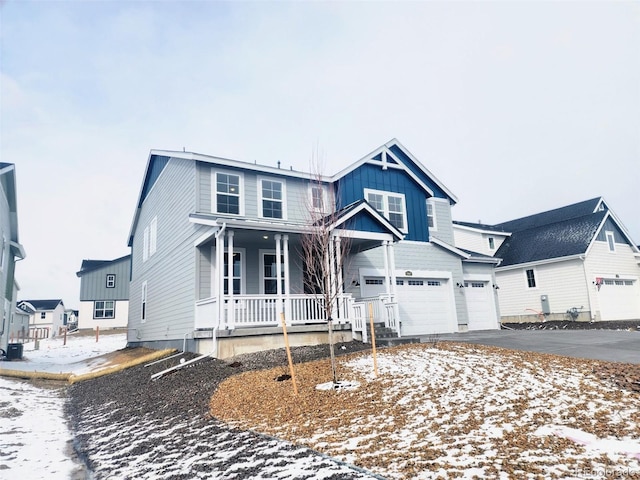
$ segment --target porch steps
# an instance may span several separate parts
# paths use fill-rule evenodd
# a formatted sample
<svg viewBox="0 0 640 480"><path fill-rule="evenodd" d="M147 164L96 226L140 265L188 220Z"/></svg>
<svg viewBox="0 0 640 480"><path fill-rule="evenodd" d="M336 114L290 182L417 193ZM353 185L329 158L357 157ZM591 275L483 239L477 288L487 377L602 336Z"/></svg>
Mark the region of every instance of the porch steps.
<svg viewBox="0 0 640 480"><path fill-rule="evenodd" d="M374 329L377 346L393 346L412 343L420 343L420 339L417 337L398 337L396 331L385 326L384 322L376 323L374 325ZM367 335L368 339L371 339L371 331L370 324L367 324Z"/></svg>

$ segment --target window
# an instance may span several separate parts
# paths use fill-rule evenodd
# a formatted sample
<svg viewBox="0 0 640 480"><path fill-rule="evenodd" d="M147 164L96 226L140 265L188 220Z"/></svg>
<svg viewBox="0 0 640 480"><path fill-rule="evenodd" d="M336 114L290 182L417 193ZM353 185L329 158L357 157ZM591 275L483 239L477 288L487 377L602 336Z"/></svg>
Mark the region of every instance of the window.
<svg viewBox="0 0 640 480"><path fill-rule="evenodd" d="M365 198L376 210L388 219L391 224L401 231L407 232L405 198L403 194L397 194L388 192L384 192L365 189Z"/></svg>
<svg viewBox="0 0 640 480"><path fill-rule="evenodd" d="M147 261L157 250L157 217L154 217L151 221L149 225L144 229L143 240L143 262Z"/></svg>
<svg viewBox="0 0 640 480"><path fill-rule="evenodd" d="M428 226L430 230L437 230L436 218L435 209L435 205L429 200L427 200L427 216Z"/></svg>
<svg viewBox="0 0 640 480"><path fill-rule="evenodd" d="M530 269L526 270L526 277L528 288L535 288L536 286L535 273L533 269Z"/></svg>
<svg viewBox="0 0 640 480"><path fill-rule="evenodd" d="M106 277L106 288L115 288L116 282L116 275L114 274L107 274Z"/></svg>
<svg viewBox="0 0 640 480"><path fill-rule="evenodd" d="M149 227L144 228L143 245L143 262L146 262L148 258L149 254Z"/></svg>
<svg viewBox="0 0 640 480"><path fill-rule="evenodd" d="M368 285L383 285L384 283L383 279L375 279L367 278L369 279L365 279L365 284Z"/></svg>
<svg viewBox="0 0 640 480"><path fill-rule="evenodd" d="M490 250L494 250L495 248L495 241L494 237L488 237L489 248Z"/></svg>
<svg viewBox="0 0 640 480"><path fill-rule="evenodd" d="M310 186L311 203L311 207L315 210L324 211L325 207L324 190L321 186Z"/></svg>
<svg viewBox="0 0 640 480"><path fill-rule="evenodd" d="M441 286L441 282L437 280L429 280L428 282L427 280L427 285L430 286Z"/></svg>
<svg viewBox="0 0 640 480"><path fill-rule="evenodd" d="M242 252L233 252L233 277L232 281L233 285L233 294L242 294L242 287L241 289L242 282ZM227 295L229 294L228 282L229 264L228 254L226 251L224 254L224 294Z"/></svg>
<svg viewBox="0 0 640 480"><path fill-rule="evenodd" d="M41 312L40 314L40 318L42 319L46 319L46 312Z"/></svg>
<svg viewBox="0 0 640 480"><path fill-rule="evenodd" d="M3 236L0 240L1 241L0 246L0 270L4 269L6 242L6 237Z"/></svg>
<svg viewBox="0 0 640 480"><path fill-rule="evenodd" d="M145 323L146 322L147 310L147 283L146 281L142 283L141 290L141 323Z"/></svg>
<svg viewBox="0 0 640 480"><path fill-rule="evenodd" d="M155 253L157 249L157 217L154 217L151 222L149 228L150 228L149 235L149 257Z"/></svg>
<svg viewBox="0 0 640 480"><path fill-rule="evenodd" d="M263 286L265 294L277 294L277 258L275 253L262 253L262 264ZM281 255L280 264L281 291L285 293L285 281L284 256Z"/></svg>
<svg viewBox="0 0 640 480"><path fill-rule="evenodd" d="M239 175L228 174L216 172L215 190L216 210L217 213L226 213L238 215L241 213L240 208L240 187L241 179Z"/></svg>
<svg viewBox="0 0 640 480"><path fill-rule="evenodd" d="M408 280L407 283L410 286L422 286L424 285L424 281L422 280Z"/></svg>
<svg viewBox="0 0 640 480"><path fill-rule="evenodd" d="M281 219L285 218L283 205L284 191L284 185L281 181L266 180L264 179L260 181L260 193L261 197L260 212L260 216L266 218L272 218Z"/></svg>
<svg viewBox="0 0 640 480"><path fill-rule="evenodd" d="M114 301L94 301L94 314L93 319L110 319L114 318L115 308Z"/></svg>
<svg viewBox="0 0 640 480"><path fill-rule="evenodd" d="M608 244L608 249L611 253L615 252L615 239L614 232L608 231L606 232L605 232L607 244Z"/></svg>

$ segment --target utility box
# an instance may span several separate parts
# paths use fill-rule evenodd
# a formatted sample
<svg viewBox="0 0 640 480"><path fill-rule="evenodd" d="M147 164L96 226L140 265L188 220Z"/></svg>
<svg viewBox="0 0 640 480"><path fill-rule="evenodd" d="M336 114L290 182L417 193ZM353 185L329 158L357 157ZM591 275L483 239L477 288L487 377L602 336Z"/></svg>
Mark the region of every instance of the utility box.
<svg viewBox="0 0 640 480"><path fill-rule="evenodd" d="M541 295L541 310L544 315L549 315L551 312L550 307L549 300L547 295Z"/></svg>
<svg viewBox="0 0 640 480"><path fill-rule="evenodd" d="M21 360L23 357L23 344L19 343L10 343L7 348L6 357L7 360Z"/></svg>

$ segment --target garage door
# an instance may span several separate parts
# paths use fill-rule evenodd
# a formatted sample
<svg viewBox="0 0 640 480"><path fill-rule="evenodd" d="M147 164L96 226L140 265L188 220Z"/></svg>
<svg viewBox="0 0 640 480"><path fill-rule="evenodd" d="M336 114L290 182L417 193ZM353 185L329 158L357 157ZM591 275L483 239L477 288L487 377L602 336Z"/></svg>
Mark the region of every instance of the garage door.
<svg viewBox="0 0 640 480"><path fill-rule="evenodd" d="M403 336L412 335L421 335L435 333L445 333L457 331L457 324L453 310L453 305L451 287L448 281L444 279L414 278L402 278L397 278L396 290L401 323L401 331Z"/></svg>
<svg viewBox="0 0 640 480"><path fill-rule="evenodd" d="M467 306L469 321L468 326L469 330L485 330L498 328L498 322L493 299L493 290L488 282L480 281L465 281L465 287L463 293L465 297Z"/></svg>
<svg viewBox="0 0 640 480"><path fill-rule="evenodd" d="M624 280L612 278L604 278L598 292L601 317L602 320L633 320L640 319L640 283L636 280Z"/></svg>

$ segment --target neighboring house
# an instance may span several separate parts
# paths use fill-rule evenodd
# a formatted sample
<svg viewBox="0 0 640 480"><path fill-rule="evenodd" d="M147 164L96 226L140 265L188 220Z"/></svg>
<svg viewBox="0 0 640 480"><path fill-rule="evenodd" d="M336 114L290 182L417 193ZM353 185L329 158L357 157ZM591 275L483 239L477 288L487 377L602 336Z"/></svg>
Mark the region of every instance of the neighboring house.
<svg viewBox="0 0 640 480"><path fill-rule="evenodd" d="M77 310L72 309L68 309L64 312L67 318L67 326L68 330L74 330L78 328L78 323L79 311Z"/></svg>
<svg viewBox="0 0 640 480"><path fill-rule="evenodd" d="M602 197L600 197L492 226L455 221L456 246L469 248L487 244L492 237L496 257L502 260L496 271L502 322L569 319L603 321L618 320L640 320L640 250L633 242L624 226Z"/></svg>
<svg viewBox="0 0 640 480"><path fill-rule="evenodd" d="M26 257L23 246L19 243L17 209L16 182L15 165L0 162L0 349L5 352L10 342L11 328L11 322L16 306L16 300L18 288L15 279L15 270L16 262Z"/></svg>
<svg viewBox="0 0 640 480"><path fill-rule="evenodd" d="M23 300L18 303L18 307L25 311L31 312L30 315L29 325L30 337L33 338L37 335L38 338L45 338L54 337L60 334L65 326L65 308L62 299L54 299L50 300Z"/></svg>
<svg viewBox="0 0 640 480"><path fill-rule="evenodd" d="M131 255L127 255L114 260L83 260L77 275L81 280L80 295L80 306L77 323L78 329L92 329L123 328L127 327L129 303L129 280L131 264Z"/></svg>
<svg viewBox="0 0 640 480"><path fill-rule="evenodd" d="M17 306L16 307L10 324L9 335L10 342L23 342L28 340L29 332L29 325L30 313L25 311Z"/></svg>
<svg viewBox="0 0 640 480"><path fill-rule="evenodd" d="M494 274L495 258L454 247L451 208L458 199L397 140L392 140L331 177L192 153L151 150L129 236L132 258L129 313L129 344L155 347L170 346L201 352L217 351L220 357L282 345L279 315L282 310L289 326L289 339L297 344L326 342L326 320L314 300L307 267L301 257L301 243L312 223L310 211L333 215L333 240L328 247L333 263L326 275L341 286L334 315L339 339L359 338L365 334L363 324L372 309L376 322L382 322L403 336L499 327ZM343 246L349 244L347 260L338 265Z"/></svg>

